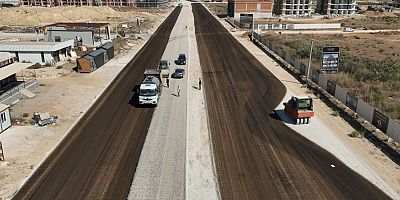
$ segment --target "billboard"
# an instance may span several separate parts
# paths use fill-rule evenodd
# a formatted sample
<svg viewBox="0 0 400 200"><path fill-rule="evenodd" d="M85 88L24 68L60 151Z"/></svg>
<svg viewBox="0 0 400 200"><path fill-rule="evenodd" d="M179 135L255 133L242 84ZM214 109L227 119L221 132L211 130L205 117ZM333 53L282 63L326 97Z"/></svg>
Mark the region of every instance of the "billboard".
<svg viewBox="0 0 400 200"><path fill-rule="evenodd" d="M338 72L339 64L340 47L323 47L322 56L321 71L324 72Z"/></svg>
<svg viewBox="0 0 400 200"><path fill-rule="evenodd" d="M385 133L387 132L388 125L389 121L389 118L384 114L376 109L374 111L372 122L372 124L378 128Z"/></svg>
<svg viewBox="0 0 400 200"><path fill-rule="evenodd" d="M251 29L253 21L253 14L240 14L240 27L243 28L247 28Z"/></svg>

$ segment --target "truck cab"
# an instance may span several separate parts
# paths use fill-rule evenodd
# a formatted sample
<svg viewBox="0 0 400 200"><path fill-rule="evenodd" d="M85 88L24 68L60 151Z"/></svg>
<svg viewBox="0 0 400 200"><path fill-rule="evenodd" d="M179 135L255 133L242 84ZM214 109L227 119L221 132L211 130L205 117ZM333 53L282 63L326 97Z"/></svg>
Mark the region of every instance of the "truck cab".
<svg viewBox="0 0 400 200"><path fill-rule="evenodd" d="M169 67L170 63L169 64L168 60L161 60L159 64L159 69L161 70L161 74L162 78L168 78L170 73L170 71Z"/></svg>

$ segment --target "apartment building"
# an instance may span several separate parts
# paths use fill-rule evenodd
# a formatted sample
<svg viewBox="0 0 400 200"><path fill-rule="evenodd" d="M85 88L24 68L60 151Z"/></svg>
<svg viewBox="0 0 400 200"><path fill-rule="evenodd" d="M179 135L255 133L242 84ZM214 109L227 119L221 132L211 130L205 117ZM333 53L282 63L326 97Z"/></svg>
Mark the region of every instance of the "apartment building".
<svg viewBox="0 0 400 200"><path fill-rule="evenodd" d="M320 14L327 15L348 15L355 14L356 10L356 0L319 0L317 6L317 10L318 10Z"/></svg>
<svg viewBox="0 0 400 200"><path fill-rule="evenodd" d="M312 5L313 5L311 0L277 0L277 2L275 2L274 14L278 15L287 16L309 16L313 11Z"/></svg>
<svg viewBox="0 0 400 200"><path fill-rule="evenodd" d="M148 7L158 7L162 4L166 3L168 1L164 0L20 0L20 5L31 6L127 6Z"/></svg>

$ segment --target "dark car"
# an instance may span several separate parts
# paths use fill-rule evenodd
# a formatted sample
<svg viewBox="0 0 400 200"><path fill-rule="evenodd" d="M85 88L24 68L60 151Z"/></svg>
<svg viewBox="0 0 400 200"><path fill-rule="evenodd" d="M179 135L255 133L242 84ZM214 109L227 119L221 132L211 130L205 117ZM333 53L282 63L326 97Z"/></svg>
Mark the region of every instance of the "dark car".
<svg viewBox="0 0 400 200"><path fill-rule="evenodd" d="M185 70L181 68L176 68L174 72L171 76L173 78L183 78L184 74L185 74Z"/></svg>
<svg viewBox="0 0 400 200"><path fill-rule="evenodd" d="M185 54L179 54L177 61L177 64L180 65L185 65L186 63L186 58Z"/></svg>

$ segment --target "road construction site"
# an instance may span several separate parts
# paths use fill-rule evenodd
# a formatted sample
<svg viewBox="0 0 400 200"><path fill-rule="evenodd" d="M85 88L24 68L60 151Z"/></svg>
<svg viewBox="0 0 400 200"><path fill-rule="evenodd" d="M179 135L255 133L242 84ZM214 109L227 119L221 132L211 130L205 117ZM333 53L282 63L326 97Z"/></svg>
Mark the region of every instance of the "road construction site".
<svg viewBox="0 0 400 200"><path fill-rule="evenodd" d="M399 190L393 188L395 183L386 184L387 177L365 162L365 155L360 159L342 138L338 139L335 128L346 123L328 114L329 110L316 100L316 116L309 125L292 125L286 122L284 114L280 113L282 102L288 100L292 94L301 95L306 94L297 81L259 50L245 38L233 37L227 30L227 24L222 23L224 27L200 4L185 3L183 7L177 7L142 48L95 100L93 104L66 133L62 141L36 169L15 195L13 199L53 199L57 198L82 199L265 199L399 199ZM169 87L164 86L158 108L141 107L135 103L135 86L142 82L144 69L156 68L160 59L168 59L171 63L171 70L177 67L173 63L179 53L186 53L188 60L185 66L186 73L184 79L172 79ZM397 165L389 160L385 163L391 170L392 176L396 178ZM199 91L197 78L202 78L204 87ZM178 97L176 88L178 84L182 91ZM351 141L359 144L367 141ZM327 124L333 120L338 124Z"/></svg>

